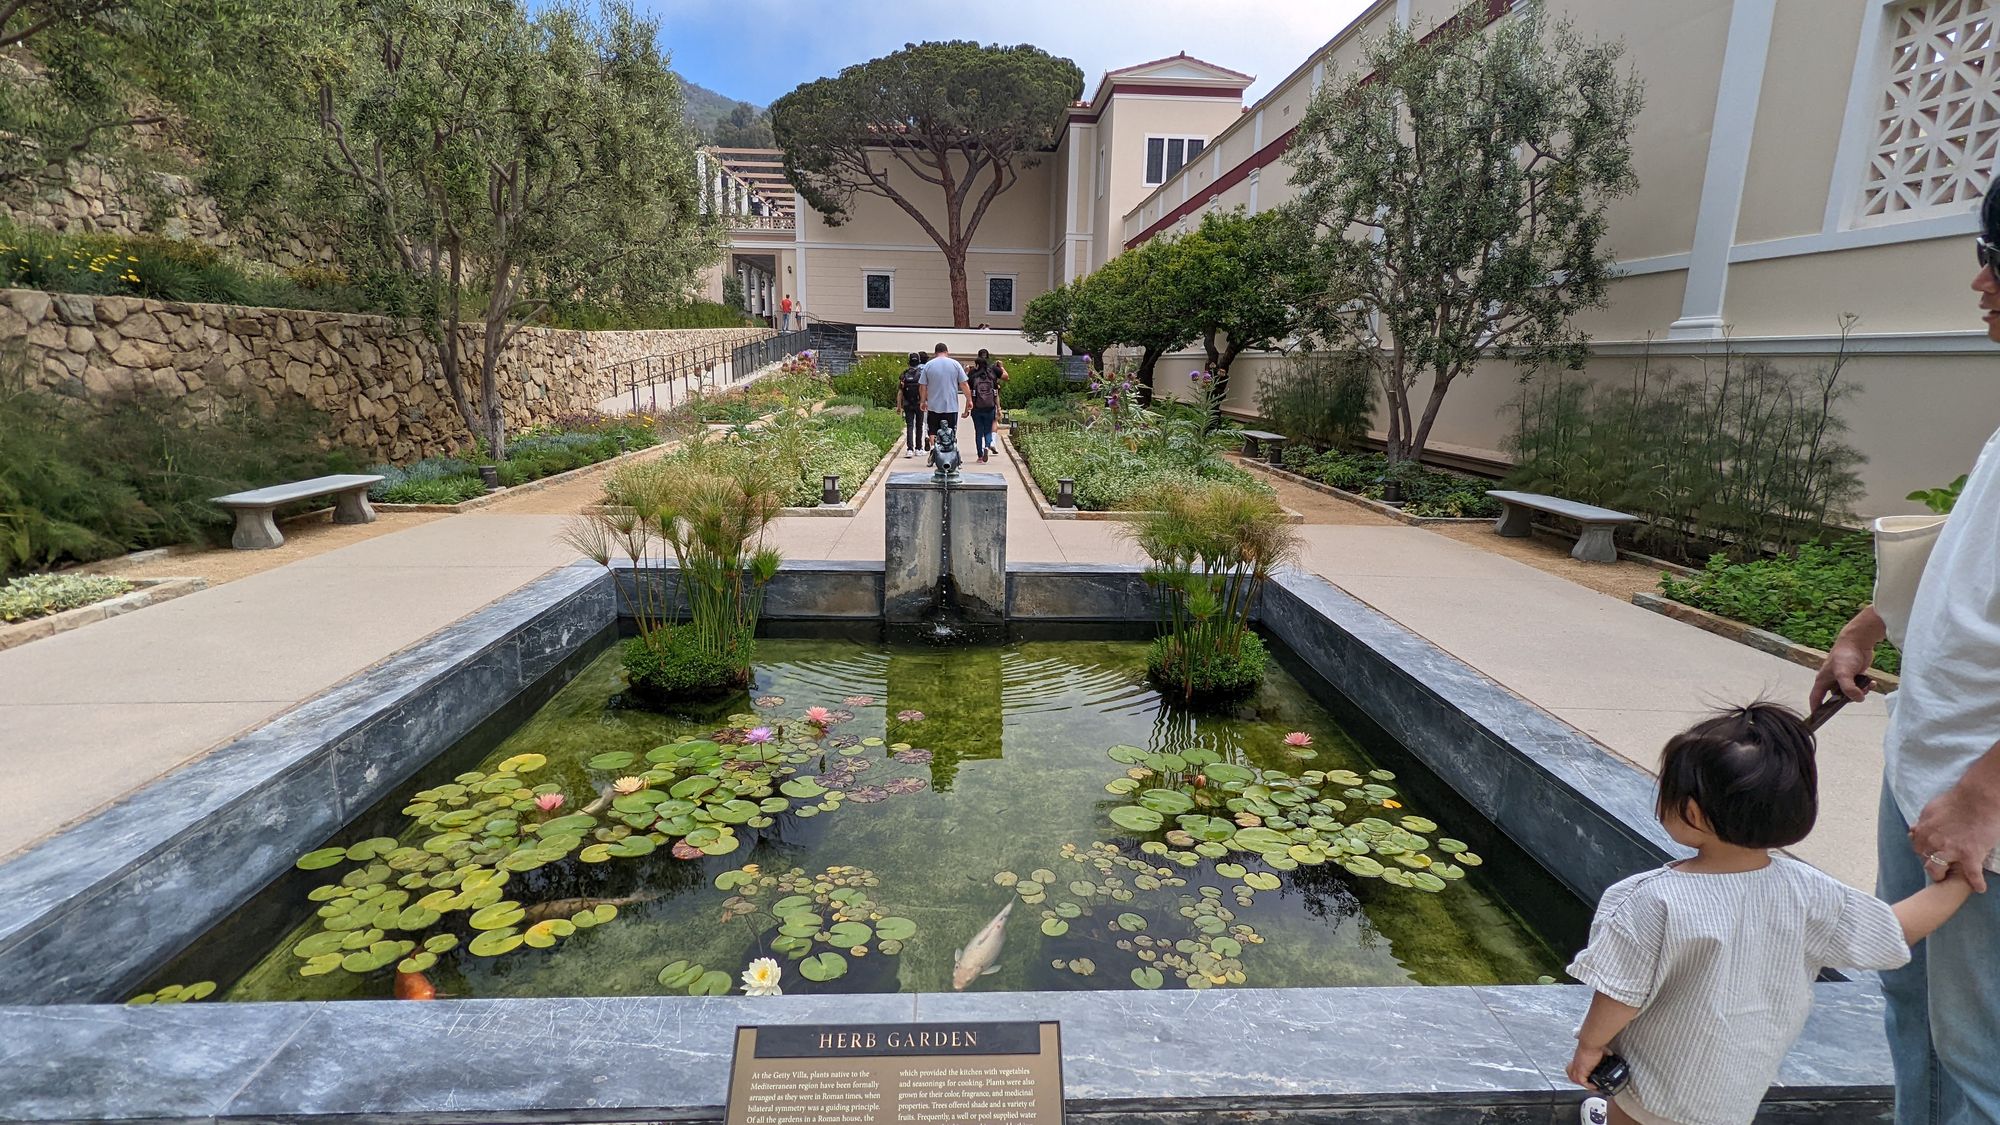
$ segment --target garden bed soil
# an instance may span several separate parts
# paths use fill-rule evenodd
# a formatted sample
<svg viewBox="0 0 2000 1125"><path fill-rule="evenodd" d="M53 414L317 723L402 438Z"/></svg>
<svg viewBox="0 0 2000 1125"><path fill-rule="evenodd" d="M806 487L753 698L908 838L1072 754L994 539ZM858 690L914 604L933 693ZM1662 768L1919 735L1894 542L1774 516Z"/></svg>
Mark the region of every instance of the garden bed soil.
<svg viewBox="0 0 2000 1125"><path fill-rule="evenodd" d="M851 518L856 516L890 470L900 451L900 440L889 449L850 499L839 505L821 505L806 507L786 507L779 510L778 517L814 517Z"/></svg>
<svg viewBox="0 0 2000 1125"><path fill-rule="evenodd" d="M1001 443L1027 486L1025 490L1034 504L1041 518L1046 520L1129 521L1147 513L1140 510L1106 510L1098 511L1058 508L1046 498L1024 455L1019 452L1016 443L1010 440ZM1302 513L1287 507L1283 509L1290 524L1303 524L1307 522ZM1284 474L1288 478L1304 481L1289 474Z"/></svg>
<svg viewBox="0 0 2000 1125"><path fill-rule="evenodd" d="M1805 667L1818 669L1829 655L1825 651L1795 643L1775 633L1669 599L1657 594L1640 592L1632 596L1633 604ZM1896 675L1871 668L1868 673L1872 680L1870 690L1884 694L1894 691L1900 684Z"/></svg>
<svg viewBox="0 0 2000 1125"><path fill-rule="evenodd" d="M202 577L131 578L135 588L122 595L56 613L11 624L0 625L0 650L5 650L175 598L205 588L209 583Z"/></svg>

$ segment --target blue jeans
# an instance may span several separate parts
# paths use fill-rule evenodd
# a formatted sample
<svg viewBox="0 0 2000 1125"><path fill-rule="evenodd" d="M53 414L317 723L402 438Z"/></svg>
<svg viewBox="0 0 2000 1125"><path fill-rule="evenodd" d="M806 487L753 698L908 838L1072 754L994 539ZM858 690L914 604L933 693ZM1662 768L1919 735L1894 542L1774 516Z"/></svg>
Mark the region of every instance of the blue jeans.
<svg viewBox="0 0 2000 1125"><path fill-rule="evenodd" d="M976 441L975 449L978 456L985 458L992 446L992 438L997 409L988 409L974 408L971 412L971 418L974 425Z"/></svg>
<svg viewBox="0 0 2000 1125"><path fill-rule="evenodd" d="M1973 896L1950 920L1914 949L1911 962L1903 968L1880 974L1887 1004L1887 1031L1895 1072L1897 1125L2000 1125L2000 887L1989 872L1989 893ZM1881 800L1878 835L1878 896L1892 903L1917 892L1928 882L1921 859L1910 847L1907 823L1885 785Z"/></svg>

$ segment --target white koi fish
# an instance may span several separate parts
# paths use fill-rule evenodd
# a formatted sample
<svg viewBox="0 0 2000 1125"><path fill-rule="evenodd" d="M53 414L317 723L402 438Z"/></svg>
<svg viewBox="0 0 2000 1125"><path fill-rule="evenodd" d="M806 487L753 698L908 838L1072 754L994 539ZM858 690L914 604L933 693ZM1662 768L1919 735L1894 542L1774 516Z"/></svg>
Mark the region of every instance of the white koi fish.
<svg viewBox="0 0 2000 1125"><path fill-rule="evenodd" d="M1003 946L1005 924L1015 903L1011 900L966 946L954 952L954 969L952 980L954 990L962 991L978 977L998 972L1000 967L997 962Z"/></svg>

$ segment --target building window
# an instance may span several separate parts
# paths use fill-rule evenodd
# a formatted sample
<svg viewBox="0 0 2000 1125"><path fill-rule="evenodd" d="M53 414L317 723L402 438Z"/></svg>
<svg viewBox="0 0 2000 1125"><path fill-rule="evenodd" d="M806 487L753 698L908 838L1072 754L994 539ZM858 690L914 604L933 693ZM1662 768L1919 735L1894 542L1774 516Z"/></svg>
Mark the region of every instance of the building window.
<svg viewBox="0 0 2000 1125"><path fill-rule="evenodd" d="M1147 138L1146 173L1145 185L1151 186L1163 183L1204 150L1206 143L1205 137L1169 137L1155 136Z"/></svg>
<svg viewBox="0 0 2000 1125"><path fill-rule="evenodd" d="M1016 279L1014 275L987 275L987 312L993 314L1011 314L1015 312L1015 295Z"/></svg>
<svg viewBox="0 0 2000 1125"><path fill-rule="evenodd" d="M1858 219L1863 223L1893 222L1963 212L1980 198L2000 151L2000 41L1995 28L1996 0L1920 0L1891 6L1888 17L1884 74L1876 96L1871 150L1864 175Z"/></svg>
<svg viewBox="0 0 2000 1125"><path fill-rule="evenodd" d="M864 273L864 308L869 311L893 311L893 274L889 272L871 272Z"/></svg>

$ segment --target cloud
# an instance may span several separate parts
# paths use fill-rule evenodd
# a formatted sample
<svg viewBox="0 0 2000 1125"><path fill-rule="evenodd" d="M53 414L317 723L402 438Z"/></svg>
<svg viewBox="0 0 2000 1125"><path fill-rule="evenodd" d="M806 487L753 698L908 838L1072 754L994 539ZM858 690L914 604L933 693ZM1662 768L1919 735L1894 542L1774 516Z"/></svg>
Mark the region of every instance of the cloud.
<svg viewBox="0 0 2000 1125"><path fill-rule="evenodd" d="M967 3L963 0L831 0L641 0L662 22L661 43L673 54L676 67L693 80L729 95L766 103L799 84L920 40L956 38L1007 44L1029 43L1076 61L1085 73L1086 98L1106 71L1182 51L1258 77L1249 98L1261 97L1364 9L1368 0L1011 0Z"/></svg>

